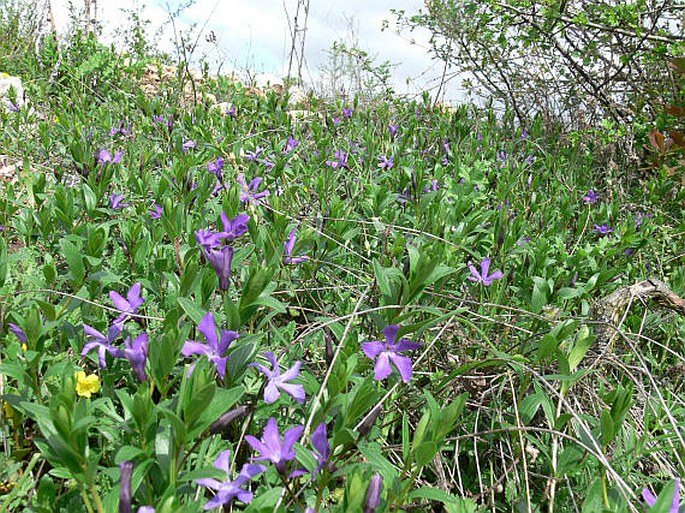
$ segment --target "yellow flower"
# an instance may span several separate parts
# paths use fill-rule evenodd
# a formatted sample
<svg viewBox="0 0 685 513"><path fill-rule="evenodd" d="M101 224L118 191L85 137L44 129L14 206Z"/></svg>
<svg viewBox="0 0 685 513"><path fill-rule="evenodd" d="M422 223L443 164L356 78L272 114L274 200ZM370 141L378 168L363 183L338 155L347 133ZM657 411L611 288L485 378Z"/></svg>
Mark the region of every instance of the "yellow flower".
<svg viewBox="0 0 685 513"><path fill-rule="evenodd" d="M3 405L4 413L5 417L9 418L13 417L14 411L14 409L10 403L6 401L3 401Z"/></svg>
<svg viewBox="0 0 685 513"><path fill-rule="evenodd" d="M86 375L85 371L80 371L75 374L76 384L76 393L82 397L90 398L92 393L96 393L100 390L101 386L99 377L94 374Z"/></svg>

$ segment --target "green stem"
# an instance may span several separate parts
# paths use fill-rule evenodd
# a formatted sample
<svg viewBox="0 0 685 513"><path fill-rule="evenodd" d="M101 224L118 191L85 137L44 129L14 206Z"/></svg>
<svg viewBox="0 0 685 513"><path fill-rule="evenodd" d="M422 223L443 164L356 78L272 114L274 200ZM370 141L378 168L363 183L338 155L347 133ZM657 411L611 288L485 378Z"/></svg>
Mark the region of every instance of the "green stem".
<svg viewBox="0 0 685 513"><path fill-rule="evenodd" d="M94 483L90 483L90 491L93 496L93 497L98 513L105 513L105 510Z"/></svg>
<svg viewBox="0 0 685 513"><path fill-rule="evenodd" d="M608 494L606 475L606 473L604 469L602 469L600 477L601 478L602 488L602 493L603 497L604 505L607 510L611 510L610 506Z"/></svg>
<svg viewBox="0 0 685 513"><path fill-rule="evenodd" d="M94 513L94 510L91 503L86 490L85 486L81 485L81 495L82 497L88 513Z"/></svg>
<svg viewBox="0 0 685 513"><path fill-rule="evenodd" d="M290 484L287 478L283 473L282 475L279 471L279 475L284 485L287 492L291 499L294 503L299 505L302 506L302 504L298 499L297 495L295 494L294 493L290 486Z"/></svg>

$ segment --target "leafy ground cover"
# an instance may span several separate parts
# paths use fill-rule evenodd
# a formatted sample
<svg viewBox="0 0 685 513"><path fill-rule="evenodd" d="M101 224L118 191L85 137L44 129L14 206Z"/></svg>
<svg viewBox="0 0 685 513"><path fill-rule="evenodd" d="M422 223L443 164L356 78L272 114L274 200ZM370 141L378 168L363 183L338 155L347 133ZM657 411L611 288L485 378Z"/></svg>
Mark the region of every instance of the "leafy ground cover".
<svg viewBox="0 0 685 513"><path fill-rule="evenodd" d="M196 101L180 106L186 78L163 83L155 95L146 95L139 82L148 61L125 59L89 38L76 37L61 49L49 44L21 59L3 63L7 72L23 76L31 103L0 113L0 152L17 165L15 178L4 182L0 206L0 282L2 286L2 455L0 509L8 511L199 511L221 507L226 511L643 511L646 499L656 512L670 511L683 465L683 317L637 300L624 311L610 340L597 340L595 303L618 288L653 276L679 292L685 291L683 191L679 176L666 169L633 169L626 162L599 158L613 142L612 126L593 136L550 131L541 118L525 127L465 105L452 112L433 108L429 100L326 104L313 97L306 120L290 115L286 97L269 91L264 97L223 78L191 82ZM203 101L203 93L211 93L223 107Z"/></svg>

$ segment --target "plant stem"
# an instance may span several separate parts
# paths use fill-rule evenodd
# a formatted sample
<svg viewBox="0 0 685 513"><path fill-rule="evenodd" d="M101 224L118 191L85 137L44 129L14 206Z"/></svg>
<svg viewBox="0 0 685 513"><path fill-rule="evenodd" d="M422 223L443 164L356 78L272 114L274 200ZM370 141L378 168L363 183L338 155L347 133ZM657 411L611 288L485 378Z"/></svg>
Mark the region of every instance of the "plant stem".
<svg viewBox="0 0 685 513"><path fill-rule="evenodd" d="M98 513L105 513L105 511L104 507L94 483L90 483L90 491L93 496L93 497Z"/></svg>
<svg viewBox="0 0 685 513"><path fill-rule="evenodd" d="M88 513L94 513L94 511L91 503L86 490L85 486L81 485L81 494Z"/></svg>

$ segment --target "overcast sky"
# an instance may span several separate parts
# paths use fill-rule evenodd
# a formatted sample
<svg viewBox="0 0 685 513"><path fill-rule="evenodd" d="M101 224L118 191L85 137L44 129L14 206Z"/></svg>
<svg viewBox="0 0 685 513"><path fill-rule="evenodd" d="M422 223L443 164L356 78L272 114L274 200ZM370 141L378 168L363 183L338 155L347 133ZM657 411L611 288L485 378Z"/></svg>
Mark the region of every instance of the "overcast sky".
<svg viewBox="0 0 685 513"><path fill-rule="evenodd" d="M417 13L423 6L422 0L310 0L305 47L306 67L302 70L305 81L316 81L321 67L327 60L327 52L335 41L350 42L354 34L358 39L359 48L376 57L376 63L387 61L397 65L393 72L392 82L396 92L404 94L419 94L424 89L436 89L443 68L440 62L432 60L427 52L429 33L417 32L400 36L393 31L395 19L389 9L405 10L409 14ZM176 21L178 29L186 29L192 23L198 24L194 34L200 34L196 56L205 55L215 71L221 64L221 71L225 73L237 68L282 77L286 74L291 41L286 8L292 21L297 5L297 0L196 0L192 6L182 12ZM127 17L122 10L134 9L140 11L143 18L153 22L149 30L151 36L170 18L169 11L174 12L182 2L178 0L98 0L98 20L103 24L103 39L111 39L113 31L127 24ZM52 0L58 26L65 27L68 23L68 0ZM158 41L159 46L166 51L173 51L173 29L168 25ZM452 100L460 97L460 84L453 80L445 99ZM216 44L209 44L204 40L211 30L216 36ZM390 23L391 30L381 31L385 19ZM412 45L408 38L413 38L417 44Z"/></svg>

